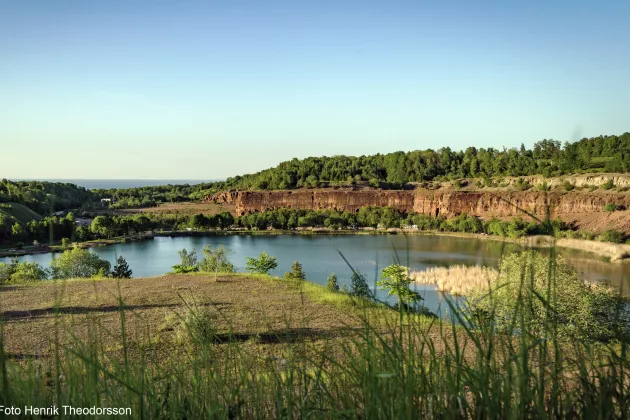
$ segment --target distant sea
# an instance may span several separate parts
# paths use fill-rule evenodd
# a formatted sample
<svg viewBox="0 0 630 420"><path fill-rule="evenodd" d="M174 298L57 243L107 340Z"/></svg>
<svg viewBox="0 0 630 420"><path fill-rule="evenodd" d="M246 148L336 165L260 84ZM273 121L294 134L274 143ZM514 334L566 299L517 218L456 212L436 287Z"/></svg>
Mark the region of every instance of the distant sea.
<svg viewBox="0 0 630 420"><path fill-rule="evenodd" d="M90 189L110 189L112 188L119 189L152 186L170 185L180 185L187 184L191 185L195 184L220 181L218 179L208 180L197 180L149 179L39 179L39 181L70 183ZM25 179L13 179L16 181Z"/></svg>

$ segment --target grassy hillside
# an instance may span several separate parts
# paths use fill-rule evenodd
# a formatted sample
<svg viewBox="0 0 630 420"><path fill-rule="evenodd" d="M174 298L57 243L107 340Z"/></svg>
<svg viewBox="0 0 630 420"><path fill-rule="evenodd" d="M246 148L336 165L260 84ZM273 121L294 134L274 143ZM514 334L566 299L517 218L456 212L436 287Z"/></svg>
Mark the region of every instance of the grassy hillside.
<svg viewBox="0 0 630 420"><path fill-rule="evenodd" d="M0 206L0 211L10 216L21 223L25 224L32 220L39 220L43 217L22 204L11 202L7 203L3 203L1 207Z"/></svg>
<svg viewBox="0 0 630 420"><path fill-rule="evenodd" d="M491 324L480 324L478 331L425 317L407 315L332 292L311 283L260 276L219 274L216 280L214 275L170 275L146 279L54 281L22 286L0 287L0 403L6 406L50 406L60 401L78 407L130 407L130 418L398 418L524 418L600 418L625 418L630 412L628 354L626 342L592 346L579 340L567 342L554 335L543 341L531 336L526 324L519 323L519 334L498 334Z"/></svg>

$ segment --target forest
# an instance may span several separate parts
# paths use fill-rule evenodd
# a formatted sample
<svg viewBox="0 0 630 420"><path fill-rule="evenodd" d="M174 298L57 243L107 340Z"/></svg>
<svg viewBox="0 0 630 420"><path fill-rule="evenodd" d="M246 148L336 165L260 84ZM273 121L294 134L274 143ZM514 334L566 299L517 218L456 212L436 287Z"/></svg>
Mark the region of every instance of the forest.
<svg viewBox="0 0 630 420"><path fill-rule="evenodd" d="M342 183L364 181L375 187L399 189L411 182L468 178L490 178L494 177L540 175L548 177L574 173L595 172L615 172L624 173L630 171L630 132L619 136L603 136L583 139L577 142L562 145L560 141L546 139L538 142L529 150L524 146L501 150L469 147L464 151L454 151L447 147L436 150L430 149L355 157L348 156L312 157L300 160L296 159L281 163L276 167L253 174L228 178L223 189L287 189L305 187L333 186Z"/></svg>

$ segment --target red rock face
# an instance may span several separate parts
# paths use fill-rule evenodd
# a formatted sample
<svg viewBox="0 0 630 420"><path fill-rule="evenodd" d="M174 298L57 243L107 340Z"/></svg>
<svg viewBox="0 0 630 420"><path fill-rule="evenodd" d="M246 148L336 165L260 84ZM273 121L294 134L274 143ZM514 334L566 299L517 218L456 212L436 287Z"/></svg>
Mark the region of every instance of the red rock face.
<svg viewBox="0 0 630 420"><path fill-rule="evenodd" d="M570 218L573 213L603 213L605 204L613 203L630 208L630 194L625 193L537 192L508 192L504 191L482 192L414 190L410 191L394 190L363 190L357 191L347 190L314 190L270 191L234 191L218 193L205 200L218 203L235 204L238 215L280 208L292 208L309 210L326 209L354 212L364 206L388 206L404 211L451 217L463 213L486 218L494 216L498 217L523 216L525 211L540 217L545 217L548 211L552 217Z"/></svg>

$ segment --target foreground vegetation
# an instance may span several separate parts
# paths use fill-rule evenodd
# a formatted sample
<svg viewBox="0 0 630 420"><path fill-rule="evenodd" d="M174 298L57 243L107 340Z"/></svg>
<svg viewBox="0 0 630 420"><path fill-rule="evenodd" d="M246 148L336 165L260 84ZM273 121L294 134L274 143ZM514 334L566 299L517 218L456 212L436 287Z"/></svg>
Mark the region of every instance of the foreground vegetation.
<svg viewBox="0 0 630 420"><path fill-rule="evenodd" d="M505 277L465 307L447 299L450 316L444 319L408 313L402 303L397 311L367 299L333 291L302 280L304 274L296 263L284 280L263 275L222 274L217 277L198 273L143 279L50 282L0 289L3 321L0 333L0 406L19 406L130 407L134 418L436 418L626 418L630 413L627 316L622 307L609 300L605 317L596 305L605 301L567 279L573 276L552 256L526 253L507 256L502 267ZM394 265L384 270L378 286L397 294L402 302L414 302L418 297L405 291L409 281L405 271ZM252 272L269 265L271 256L252 260ZM584 299L596 299L582 311L572 316L573 309L583 307ZM211 249L218 265L222 254ZM606 334L581 334L590 331L600 332L603 325ZM338 288L336 278L330 280L331 290Z"/></svg>

